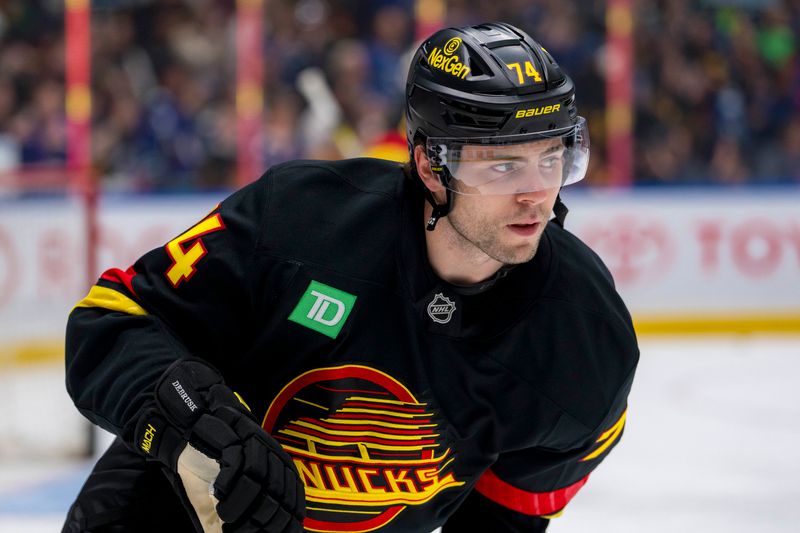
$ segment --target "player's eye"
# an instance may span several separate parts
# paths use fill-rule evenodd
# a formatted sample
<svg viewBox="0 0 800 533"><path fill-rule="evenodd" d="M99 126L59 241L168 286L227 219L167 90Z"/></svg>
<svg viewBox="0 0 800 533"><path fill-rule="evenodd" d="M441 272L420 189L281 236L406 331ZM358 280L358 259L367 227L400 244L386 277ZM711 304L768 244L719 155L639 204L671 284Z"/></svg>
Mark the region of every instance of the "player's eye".
<svg viewBox="0 0 800 533"><path fill-rule="evenodd" d="M491 170L499 174L507 174L515 171L519 169L520 165L514 162L503 162L491 166Z"/></svg>
<svg viewBox="0 0 800 533"><path fill-rule="evenodd" d="M562 156L549 156L539 161L539 169L542 175L547 176L557 172L560 174L563 160Z"/></svg>

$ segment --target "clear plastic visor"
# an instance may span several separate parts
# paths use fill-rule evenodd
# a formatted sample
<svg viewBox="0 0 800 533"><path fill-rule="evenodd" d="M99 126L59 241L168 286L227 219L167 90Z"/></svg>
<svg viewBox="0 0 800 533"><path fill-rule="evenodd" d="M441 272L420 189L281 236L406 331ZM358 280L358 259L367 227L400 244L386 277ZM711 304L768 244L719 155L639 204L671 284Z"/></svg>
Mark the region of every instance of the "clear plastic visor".
<svg viewBox="0 0 800 533"><path fill-rule="evenodd" d="M444 176L445 186L456 193L470 195L507 195L558 188L580 181L585 176L589 158L589 142L588 129L584 118L579 116L575 125L564 129L527 134L478 138L451 138L433 137L427 139L427 150L432 170Z"/></svg>

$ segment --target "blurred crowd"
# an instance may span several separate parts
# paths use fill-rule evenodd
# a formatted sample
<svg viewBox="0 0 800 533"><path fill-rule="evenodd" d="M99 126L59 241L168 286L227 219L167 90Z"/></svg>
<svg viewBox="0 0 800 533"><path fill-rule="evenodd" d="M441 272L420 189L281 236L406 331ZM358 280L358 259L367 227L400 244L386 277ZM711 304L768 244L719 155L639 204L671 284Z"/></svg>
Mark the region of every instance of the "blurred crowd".
<svg viewBox="0 0 800 533"><path fill-rule="evenodd" d="M800 182L800 0L643 0L634 3L635 75L634 79L635 179L641 183ZM236 165L235 0L92 0L92 160L106 187L128 190L185 190L233 185ZM406 155L402 118L403 85L411 52L417 46L415 8L414 0L264 0L264 108L259 146L252 146L264 167L293 158L338 158L365 155L401 159ZM0 0L0 171L63 164L66 155L63 0ZM541 41L577 83L579 111L590 121L592 158L588 183L600 185L609 181L605 160L606 2L585 0L445 0L428 2L430 8L443 4L446 25L461 25L499 19L520 26Z"/></svg>
<svg viewBox="0 0 800 533"><path fill-rule="evenodd" d="M800 20L800 2L771 0L705 1L703 10L695 8L696 2L672 1L639 2L636 23L636 131L637 153L635 174L641 182L719 182L723 183L800 181Z"/></svg>

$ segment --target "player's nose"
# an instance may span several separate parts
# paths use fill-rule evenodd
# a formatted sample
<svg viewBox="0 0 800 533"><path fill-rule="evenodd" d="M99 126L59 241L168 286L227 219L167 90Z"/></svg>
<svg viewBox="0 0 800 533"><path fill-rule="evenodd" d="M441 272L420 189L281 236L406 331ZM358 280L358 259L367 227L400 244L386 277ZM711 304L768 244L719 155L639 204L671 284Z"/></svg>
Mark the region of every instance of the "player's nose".
<svg viewBox="0 0 800 533"><path fill-rule="evenodd" d="M550 190L548 189L544 189L540 190L519 192L514 195L516 201L522 203L539 204L546 200L549 194Z"/></svg>

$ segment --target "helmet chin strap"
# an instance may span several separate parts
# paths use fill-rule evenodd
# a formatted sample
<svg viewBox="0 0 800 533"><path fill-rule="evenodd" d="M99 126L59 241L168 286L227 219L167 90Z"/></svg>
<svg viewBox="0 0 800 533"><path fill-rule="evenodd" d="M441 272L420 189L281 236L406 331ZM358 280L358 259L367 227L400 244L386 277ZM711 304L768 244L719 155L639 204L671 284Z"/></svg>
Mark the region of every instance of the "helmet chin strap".
<svg viewBox="0 0 800 533"><path fill-rule="evenodd" d="M447 215L452 208L453 200L452 191L444 185L451 179L450 171L445 167L437 174L445 190L445 203L439 204L432 192L427 186L423 184L425 198L432 207L432 212L426 224L426 230L430 232L434 230L439 219Z"/></svg>
<svg viewBox="0 0 800 533"><path fill-rule="evenodd" d="M553 209L554 214L556 223L562 228L564 228L564 222L569 210L560 198L560 193L556 198L556 200Z"/></svg>
<svg viewBox="0 0 800 533"><path fill-rule="evenodd" d="M447 215L452 207L452 193L449 189L445 189L446 199L444 204L438 204L432 192L425 186L425 194L427 201L432 205L432 212L426 224L426 230L430 232L434 230L439 219Z"/></svg>

